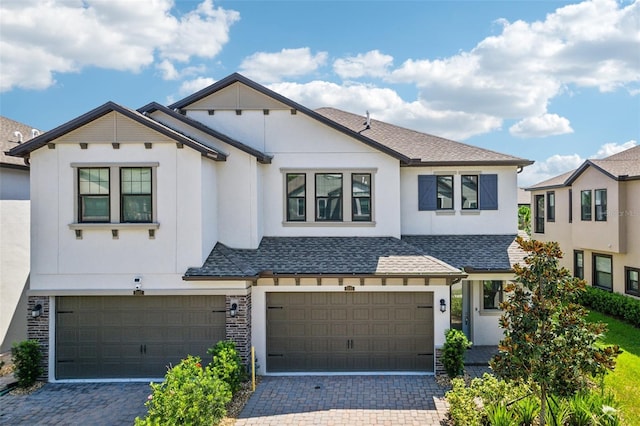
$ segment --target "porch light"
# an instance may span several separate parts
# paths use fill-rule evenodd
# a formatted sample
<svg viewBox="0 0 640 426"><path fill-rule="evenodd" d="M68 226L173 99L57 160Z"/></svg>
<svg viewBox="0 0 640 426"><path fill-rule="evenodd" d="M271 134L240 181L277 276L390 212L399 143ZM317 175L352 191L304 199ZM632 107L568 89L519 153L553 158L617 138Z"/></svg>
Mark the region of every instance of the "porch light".
<svg viewBox="0 0 640 426"><path fill-rule="evenodd" d="M446 312L446 303L445 299L440 299L440 310L442 313Z"/></svg>
<svg viewBox="0 0 640 426"><path fill-rule="evenodd" d="M37 317L41 316L42 312L42 305L40 304L36 304L32 310L31 313L32 317L36 318Z"/></svg>
<svg viewBox="0 0 640 426"><path fill-rule="evenodd" d="M231 305L230 312L230 316L233 318L235 318L237 314L237 310L238 306L237 303L232 303Z"/></svg>

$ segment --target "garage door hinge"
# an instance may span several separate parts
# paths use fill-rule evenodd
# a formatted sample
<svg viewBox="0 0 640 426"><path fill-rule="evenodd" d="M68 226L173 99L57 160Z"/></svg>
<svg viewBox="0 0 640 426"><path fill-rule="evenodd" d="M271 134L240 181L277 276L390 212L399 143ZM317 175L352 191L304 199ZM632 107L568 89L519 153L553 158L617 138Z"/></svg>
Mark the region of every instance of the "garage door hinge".
<svg viewBox="0 0 640 426"><path fill-rule="evenodd" d="M422 308L425 309L430 309L434 307L432 306L422 305L418 305L417 307L418 309Z"/></svg>
<svg viewBox="0 0 640 426"><path fill-rule="evenodd" d="M65 314L74 313L74 311L57 311L58 314Z"/></svg>
<svg viewBox="0 0 640 426"><path fill-rule="evenodd" d="M221 310L214 310L211 312L216 313L224 313L227 311L223 309Z"/></svg>
<svg viewBox="0 0 640 426"><path fill-rule="evenodd" d="M57 360L57 363L72 363L76 361L73 360Z"/></svg>
<svg viewBox="0 0 640 426"><path fill-rule="evenodd" d="M283 354L268 354L269 357L282 357L285 355Z"/></svg>
<svg viewBox="0 0 640 426"><path fill-rule="evenodd" d="M283 307L281 306L270 306L266 308L270 309L283 309Z"/></svg>
<svg viewBox="0 0 640 426"><path fill-rule="evenodd" d="M433 356L433 353L418 353L417 356Z"/></svg>

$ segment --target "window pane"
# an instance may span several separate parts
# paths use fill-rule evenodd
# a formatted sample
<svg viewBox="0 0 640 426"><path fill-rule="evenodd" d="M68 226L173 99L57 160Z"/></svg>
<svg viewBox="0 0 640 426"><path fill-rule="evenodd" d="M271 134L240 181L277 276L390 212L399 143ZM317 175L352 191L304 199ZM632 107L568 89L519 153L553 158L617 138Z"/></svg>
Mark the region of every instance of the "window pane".
<svg viewBox="0 0 640 426"><path fill-rule="evenodd" d="M596 256L596 270L602 272L611 273L611 259L606 257L604 257Z"/></svg>
<svg viewBox="0 0 640 426"><path fill-rule="evenodd" d="M352 174L352 221L371 221L371 174Z"/></svg>
<svg viewBox="0 0 640 426"><path fill-rule="evenodd" d="M93 194L109 194L109 168L85 168L83 169L79 169L79 191L80 195Z"/></svg>
<svg viewBox="0 0 640 426"><path fill-rule="evenodd" d="M370 186L371 174L352 174L352 184L353 196L357 196L370 197Z"/></svg>
<svg viewBox="0 0 640 426"><path fill-rule="evenodd" d="M453 176L437 176L437 205L438 209L453 209Z"/></svg>
<svg viewBox="0 0 640 426"><path fill-rule="evenodd" d="M151 194L151 168L121 168L121 188L122 194Z"/></svg>
<svg viewBox="0 0 640 426"><path fill-rule="evenodd" d="M605 188L600 190L595 190L594 199L595 197L595 221L607 221L607 192Z"/></svg>
<svg viewBox="0 0 640 426"><path fill-rule="evenodd" d="M478 175L463 175L461 180L462 186L462 209L478 209Z"/></svg>
<svg viewBox="0 0 640 426"><path fill-rule="evenodd" d="M104 222L109 221L109 196L83 196L81 199L81 221L86 222Z"/></svg>
<svg viewBox="0 0 640 426"><path fill-rule="evenodd" d="M581 219L586 221L591 220L592 215L591 210L591 190L587 190L585 191L581 191Z"/></svg>
<svg viewBox="0 0 640 426"><path fill-rule="evenodd" d="M287 174L287 195L290 197L302 197L306 195L306 174Z"/></svg>
<svg viewBox="0 0 640 426"><path fill-rule="evenodd" d="M292 221L304 221L306 218L306 204L304 198L299 198L294 197L288 198L287 215L287 220Z"/></svg>
<svg viewBox="0 0 640 426"><path fill-rule="evenodd" d="M534 228L534 232L539 233L544 233L544 210L545 206L544 199L544 195L535 195L535 213L534 220L535 218Z"/></svg>
<svg viewBox="0 0 640 426"><path fill-rule="evenodd" d="M152 212L151 195L122 195L122 218L123 222L152 222Z"/></svg>
<svg viewBox="0 0 640 426"><path fill-rule="evenodd" d="M640 271L633 269L627 269L626 286L626 292L635 295L639 295L640 289L639 287Z"/></svg>
<svg viewBox="0 0 640 426"><path fill-rule="evenodd" d="M316 174L316 196L320 196L325 197L329 196L332 197L342 197L342 174Z"/></svg>
<svg viewBox="0 0 640 426"><path fill-rule="evenodd" d="M483 281L483 309L499 309L499 306L503 299L502 285L502 281Z"/></svg>
<svg viewBox="0 0 640 426"><path fill-rule="evenodd" d="M342 221L342 174L316 174L316 186L315 190L316 198L316 221Z"/></svg>
<svg viewBox="0 0 640 426"><path fill-rule="evenodd" d="M554 192L550 192L548 193L547 194L547 220L550 221L555 221L555 194Z"/></svg>

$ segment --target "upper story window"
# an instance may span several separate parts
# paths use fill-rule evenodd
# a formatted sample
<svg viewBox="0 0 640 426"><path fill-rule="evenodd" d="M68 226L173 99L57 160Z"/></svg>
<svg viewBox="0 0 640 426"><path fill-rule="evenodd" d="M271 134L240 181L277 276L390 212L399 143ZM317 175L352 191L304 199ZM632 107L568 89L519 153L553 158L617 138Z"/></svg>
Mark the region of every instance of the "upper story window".
<svg viewBox="0 0 640 426"><path fill-rule="evenodd" d="M110 221L110 168L99 168L78 168L78 221L90 223L93 222L101 223Z"/></svg>
<svg viewBox="0 0 640 426"><path fill-rule="evenodd" d="M461 191L462 209L478 209L478 175L462 175L461 180Z"/></svg>
<svg viewBox="0 0 640 426"><path fill-rule="evenodd" d="M72 167L76 168L77 198L76 214L78 223L139 223L150 224L155 222L155 189L154 176L157 163L135 163L114 165L106 163L94 166L86 167L81 163L73 163Z"/></svg>
<svg viewBox="0 0 640 426"><path fill-rule="evenodd" d="M555 220L555 192L551 191L547 193L547 221L552 222L556 221Z"/></svg>
<svg viewBox="0 0 640 426"><path fill-rule="evenodd" d="M121 203L120 201L121 213L121 222L147 223L152 222L152 171L150 167L141 167L131 168L127 167L120 169Z"/></svg>
<svg viewBox="0 0 640 426"><path fill-rule="evenodd" d="M625 267L625 293L636 296L640 296L639 280L640 280L640 268Z"/></svg>
<svg viewBox="0 0 640 426"><path fill-rule="evenodd" d="M315 178L315 195L316 205L315 221L343 221L343 216L342 210L343 198L342 173L316 173Z"/></svg>
<svg viewBox="0 0 640 426"><path fill-rule="evenodd" d="M436 176L437 186L437 206L436 206L438 210L446 210L453 209L454 192L453 185L453 175L443 175L441 176Z"/></svg>
<svg viewBox="0 0 640 426"><path fill-rule="evenodd" d="M581 190L581 220L586 221L592 221L592 190Z"/></svg>
<svg viewBox="0 0 640 426"><path fill-rule="evenodd" d="M607 189L598 189L594 191L595 205L595 221L607 221Z"/></svg>
<svg viewBox="0 0 640 426"><path fill-rule="evenodd" d="M495 280L484 280L483 283L483 310L496 310L500 309L500 304L503 300L504 296L503 287L503 282Z"/></svg>
<svg viewBox="0 0 640 426"><path fill-rule="evenodd" d="M286 173L287 197L287 221L306 221L306 174L302 173Z"/></svg>
<svg viewBox="0 0 640 426"><path fill-rule="evenodd" d="M481 174L479 175L462 175L459 182L461 187L460 208L466 211L473 210L498 210L498 174ZM457 183L454 175L418 175L418 211L452 210L455 208L454 188Z"/></svg>
<svg viewBox="0 0 640 426"><path fill-rule="evenodd" d="M572 223L573 215L573 206L572 202L573 198L572 193L572 189L569 189L568 194L568 215L569 215L568 219L569 223Z"/></svg>
<svg viewBox="0 0 640 426"><path fill-rule="evenodd" d="M612 257L609 255L593 254L593 285L606 290L612 291L613 285L612 273L613 269L612 262Z"/></svg>
<svg viewBox="0 0 640 426"><path fill-rule="evenodd" d="M352 177L352 221L371 221L371 174L367 173L353 173Z"/></svg>
<svg viewBox="0 0 640 426"><path fill-rule="evenodd" d="M574 251L574 277L581 279L584 279L584 252L582 251L576 251L578 250Z"/></svg>
<svg viewBox="0 0 640 426"><path fill-rule="evenodd" d="M544 195L535 195L534 199L535 203L534 210L534 233L544 233L544 217L545 199Z"/></svg>

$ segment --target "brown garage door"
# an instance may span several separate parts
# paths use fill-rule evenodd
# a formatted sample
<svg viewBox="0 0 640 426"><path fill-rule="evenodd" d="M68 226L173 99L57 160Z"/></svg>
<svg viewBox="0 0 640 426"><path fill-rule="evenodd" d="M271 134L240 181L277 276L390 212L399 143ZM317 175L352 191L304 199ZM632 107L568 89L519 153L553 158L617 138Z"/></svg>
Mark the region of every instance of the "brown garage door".
<svg viewBox="0 0 640 426"><path fill-rule="evenodd" d="M175 365L188 354L196 355L208 360L206 350L225 337L225 296L146 296L92 297L56 297L56 379L79 378L110 378L163 377L169 364Z"/></svg>
<svg viewBox="0 0 640 426"><path fill-rule="evenodd" d="M433 294L422 292L409 293L371 292L338 293L267 293L267 372L352 371L411 371L432 372L434 367L433 332Z"/></svg>

